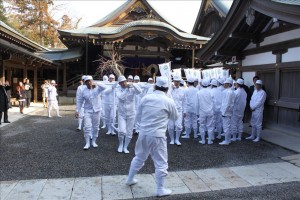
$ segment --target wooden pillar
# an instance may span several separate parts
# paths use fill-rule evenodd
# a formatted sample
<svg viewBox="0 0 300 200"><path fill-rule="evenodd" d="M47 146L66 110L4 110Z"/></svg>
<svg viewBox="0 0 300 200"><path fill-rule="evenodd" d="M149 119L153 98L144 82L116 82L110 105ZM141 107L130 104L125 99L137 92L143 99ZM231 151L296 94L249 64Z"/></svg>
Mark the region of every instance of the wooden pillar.
<svg viewBox="0 0 300 200"><path fill-rule="evenodd" d="M23 78L22 83L26 77L27 78L28 73L27 72L27 63L25 63L25 66L23 70Z"/></svg>
<svg viewBox="0 0 300 200"><path fill-rule="evenodd" d="M63 91L66 95L67 89L67 85L66 74L67 72L66 67L67 69L66 63L63 63Z"/></svg>
<svg viewBox="0 0 300 200"><path fill-rule="evenodd" d="M58 84L59 80L59 66L57 66L56 71L56 81Z"/></svg>
<svg viewBox="0 0 300 200"><path fill-rule="evenodd" d="M192 53L192 68L194 68L195 60L195 50L193 48Z"/></svg>
<svg viewBox="0 0 300 200"><path fill-rule="evenodd" d="M36 104L37 100L37 87L38 89L37 83L38 85L37 76L37 68L39 67L35 66L34 71L34 76L33 85L33 89L34 101Z"/></svg>
<svg viewBox="0 0 300 200"><path fill-rule="evenodd" d="M5 67L4 62L5 64L4 60L0 60L0 80L3 84L5 81Z"/></svg>

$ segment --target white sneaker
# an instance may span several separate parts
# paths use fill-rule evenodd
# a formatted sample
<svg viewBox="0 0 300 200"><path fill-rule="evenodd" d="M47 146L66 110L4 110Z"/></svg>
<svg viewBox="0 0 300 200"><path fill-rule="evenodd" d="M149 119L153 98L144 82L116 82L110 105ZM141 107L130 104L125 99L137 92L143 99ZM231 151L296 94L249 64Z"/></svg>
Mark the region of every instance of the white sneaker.
<svg viewBox="0 0 300 200"><path fill-rule="evenodd" d="M106 126L105 124L101 127L102 129L106 128Z"/></svg>
<svg viewBox="0 0 300 200"><path fill-rule="evenodd" d="M218 134L217 139L221 139L221 135L219 135Z"/></svg>
<svg viewBox="0 0 300 200"><path fill-rule="evenodd" d="M177 146L181 146L181 143L179 141L175 141L175 143Z"/></svg>
<svg viewBox="0 0 300 200"><path fill-rule="evenodd" d="M127 154L131 153L129 152L128 149L124 149L124 153Z"/></svg>
<svg viewBox="0 0 300 200"><path fill-rule="evenodd" d="M241 141L241 138L238 138L235 140L240 141Z"/></svg>
<svg viewBox="0 0 300 200"><path fill-rule="evenodd" d="M201 144L205 144L205 141L200 140L199 143Z"/></svg>
<svg viewBox="0 0 300 200"><path fill-rule="evenodd" d="M119 146L118 148L118 152L121 153L123 152L123 146Z"/></svg>
<svg viewBox="0 0 300 200"><path fill-rule="evenodd" d="M115 136L117 134L114 132L112 132L111 135Z"/></svg>
<svg viewBox="0 0 300 200"><path fill-rule="evenodd" d="M235 142L237 139L235 138L231 138L231 141Z"/></svg>
<svg viewBox="0 0 300 200"><path fill-rule="evenodd" d="M191 137L189 135L185 135L180 138L184 138L187 139Z"/></svg>
<svg viewBox="0 0 300 200"><path fill-rule="evenodd" d="M194 135L194 139L198 138L198 135Z"/></svg>
<svg viewBox="0 0 300 200"><path fill-rule="evenodd" d="M129 186L136 184L138 181L135 179L134 179L130 181L129 182L128 180L124 183Z"/></svg>
<svg viewBox="0 0 300 200"><path fill-rule="evenodd" d="M172 190L163 188L162 189L158 189L156 194L158 197L167 196L171 194L172 192Z"/></svg>
<svg viewBox="0 0 300 200"><path fill-rule="evenodd" d="M250 136L245 139L247 140L252 140L256 139L252 136Z"/></svg>
<svg viewBox="0 0 300 200"><path fill-rule="evenodd" d="M259 142L260 140L260 138L258 136L257 138L252 141L255 142Z"/></svg>
<svg viewBox="0 0 300 200"><path fill-rule="evenodd" d="M208 141L207 145L208 143L208 145L213 144L213 141Z"/></svg>
<svg viewBox="0 0 300 200"><path fill-rule="evenodd" d="M174 145L174 141L172 141L168 144Z"/></svg>
<svg viewBox="0 0 300 200"><path fill-rule="evenodd" d="M90 145L88 144L86 144L83 149L86 150L88 150L90 147Z"/></svg>
<svg viewBox="0 0 300 200"><path fill-rule="evenodd" d="M95 143L97 142L92 142L92 146L95 148L97 148L99 146Z"/></svg>
<svg viewBox="0 0 300 200"><path fill-rule="evenodd" d="M221 136L225 136L225 133L221 133Z"/></svg>
<svg viewBox="0 0 300 200"><path fill-rule="evenodd" d="M218 144L220 145L229 145L231 143L224 141L220 143Z"/></svg>
<svg viewBox="0 0 300 200"><path fill-rule="evenodd" d="M57 115L57 117L61 118L62 116L61 115Z"/></svg>
<svg viewBox="0 0 300 200"><path fill-rule="evenodd" d="M48 115L48 118L52 118L52 116L50 115Z"/></svg>
<svg viewBox="0 0 300 200"><path fill-rule="evenodd" d="M107 135L110 135L111 133L109 131L105 134Z"/></svg>

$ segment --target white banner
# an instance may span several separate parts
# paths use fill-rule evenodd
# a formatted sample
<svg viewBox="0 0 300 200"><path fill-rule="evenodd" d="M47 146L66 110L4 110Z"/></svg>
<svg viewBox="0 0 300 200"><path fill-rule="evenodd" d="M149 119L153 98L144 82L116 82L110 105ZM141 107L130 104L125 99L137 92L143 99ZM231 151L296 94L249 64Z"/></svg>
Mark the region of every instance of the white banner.
<svg viewBox="0 0 300 200"><path fill-rule="evenodd" d="M194 79L197 79L199 82L201 79L201 69L194 69L194 74L193 72L194 76Z"/></svg>
<svg viewBox="0 0 300 200"><path fill-rule="evenodd" d="M222 77L228 78L229 76L229 70L224 70L221 66L220 68L216 68L210 69L202 70L202 73L203 79L215 79L224 78Z"/></svg>
<svg viewBox="0 0 300 200"><path fill-rule="evenodd" d="M181 77L179 78L182 79L181 70L181 68L177 68L179 69L175 69L171 70L174 71L172 73L172 77L177 76Z"/></svg>
<svg viewBox="0 0 300 200"><path fill-rule="evenodd" d="M167 77L169 81L169 86L171 83L171 62L167 62L169 63L158 64L161 75L161 76L165 76Z"/></svg>
<svg viewBox="0 0 300 200"><path fill-rule="evenodd" d="M187 68L185 70L184 68L184 72L187 80L189 77L195 78L194 77L194 69L192 68Z"/></svg>

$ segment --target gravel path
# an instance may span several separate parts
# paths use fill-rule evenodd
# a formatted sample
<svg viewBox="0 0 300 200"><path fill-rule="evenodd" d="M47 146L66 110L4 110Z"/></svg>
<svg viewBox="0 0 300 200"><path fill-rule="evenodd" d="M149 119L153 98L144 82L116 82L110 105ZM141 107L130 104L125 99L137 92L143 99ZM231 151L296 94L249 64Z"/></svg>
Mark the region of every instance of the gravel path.
<svg viewBox="0 0 300 200"><path fill-rule="evenodd" d="M134 136L129 148L130 154L117 153L118 140L116 136L111 136L105 135L106 130L102 130L98 139L99 148L93 149L86 151L83 150L84 143L83 132L76 132L77 121L74 117L74 106L65 106L60 108L63 118L52 117L54 118L46 118L46 110L38 112L34 115L25 117L17 122L7 125L0 130L0 149L1 153L0 172L0 180L14 180L48 178L83 177L106 175L127 174L132 159L134 155L134 147L137 136ZM169 157L169 171L186 170L209 168L229 167L234 166L283 161L278 157L287 156L295 153L290 151L263 141L259 143L255 143L248 141L237 142L228 146L221 146L217 144L219 141L212 145L200 145L196 139L181 139L182 146L178 147L173 145L168 145ZM154 168L151 159L148 160L140 173L154 173Z"/></svg>

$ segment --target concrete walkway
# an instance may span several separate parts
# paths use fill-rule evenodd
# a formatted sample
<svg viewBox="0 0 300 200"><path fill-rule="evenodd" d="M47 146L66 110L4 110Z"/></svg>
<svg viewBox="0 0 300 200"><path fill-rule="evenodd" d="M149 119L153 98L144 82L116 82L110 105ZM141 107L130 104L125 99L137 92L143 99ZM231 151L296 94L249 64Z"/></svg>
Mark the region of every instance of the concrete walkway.
<svg viewBox="0 0 300 200"><path fill-rule="evenodd" d="M154 174L140 174L135 177L140 181L135 185L130 187L124 184L126 177L125 175L90 177L69 178L55 179L23 180L17 181L1 181L1 200L36 200L40 200L45 199L49 200L68 199L74 200L79 199L99 200L100 199L129 199L155 196L155 181ZM165 185L173 191L173 194L183 194L204 192L247 187L252 187L273 184L285 183L289 182L300 181L300 167L287 162L280 162L276 163L269 163L253 165L231 167L227 168L216 168L199 170L170 172L166 179ZM300 154L294 156L290 156L283 159L300 163Z"/></svg>

